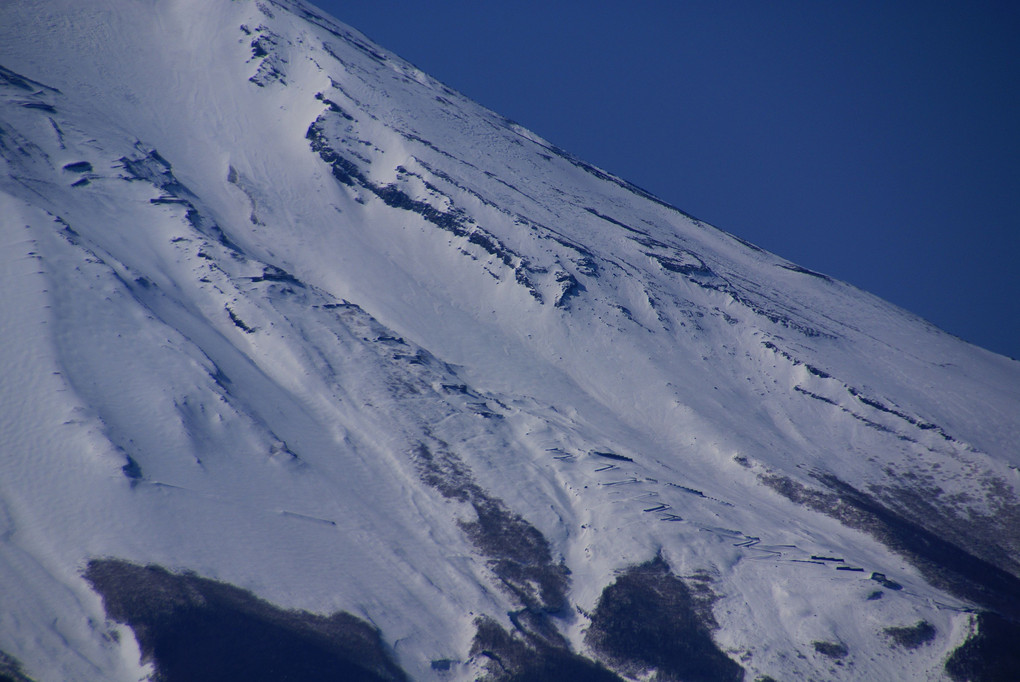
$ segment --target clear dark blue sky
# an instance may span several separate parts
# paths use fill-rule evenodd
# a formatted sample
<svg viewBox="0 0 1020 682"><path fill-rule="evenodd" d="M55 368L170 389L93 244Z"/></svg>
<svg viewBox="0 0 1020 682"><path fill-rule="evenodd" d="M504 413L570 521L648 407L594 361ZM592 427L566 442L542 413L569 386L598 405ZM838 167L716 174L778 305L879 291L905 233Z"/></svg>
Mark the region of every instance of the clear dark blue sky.
<svg viewBox="0 0 1020 682"><path fill-rule="evenodd" d="M687 212L806 267L833 275L916 313L965 340L1020 359L1020 2L926 0L922 2L809 0L773 2L716 0L623 2L547 0L543 2L311 0L323 9L467 96L529 128L563 148L645 188Z"/></svg>

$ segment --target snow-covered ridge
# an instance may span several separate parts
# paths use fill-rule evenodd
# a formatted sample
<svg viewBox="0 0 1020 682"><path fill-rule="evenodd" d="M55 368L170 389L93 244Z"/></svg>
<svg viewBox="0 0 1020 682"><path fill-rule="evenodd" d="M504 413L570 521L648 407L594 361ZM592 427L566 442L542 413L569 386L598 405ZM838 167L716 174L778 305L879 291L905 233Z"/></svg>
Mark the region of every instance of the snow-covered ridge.
<svg viewBox="0 0 1020 682"><path fill-rule="evenodd" d="M3 240L0 373L0 591L11 598L0 615L0 646L34 680L139 679L147 647L108 608L85 575L98 559L157 565L237 586L284 609L350 614L378 634L385 654L413 679L500 678L540 660L602 679L618 674L695 675L666 654L622 648L612 595L669 595L669 604L688 604L717 674L826 679L933 679L970 633L975 608L1016 620L1020 586L1020 364L969 345L863 292L746 244L677 210L471 102L342 24L299 2L176 0L158 3L56 1L0 4L0 228Z"/></svg>

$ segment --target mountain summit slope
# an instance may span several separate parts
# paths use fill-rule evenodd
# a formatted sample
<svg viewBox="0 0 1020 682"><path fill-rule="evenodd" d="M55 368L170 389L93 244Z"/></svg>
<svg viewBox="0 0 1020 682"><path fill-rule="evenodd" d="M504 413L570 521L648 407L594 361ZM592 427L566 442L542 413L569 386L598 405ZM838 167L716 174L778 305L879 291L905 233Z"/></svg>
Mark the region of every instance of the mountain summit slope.
<svg viewBox="0 0 1020 682"><path fill-rule="evenodd" d="M200 0L86 2L0 4L0 227L2 231L0 533L0 673L13 679L88 680L280 678L423 679L850 679L994 678L1020 617L1020 364L961 341L871 295L758 249L691 217L462 97L351 29L298 1Z"/></svg>

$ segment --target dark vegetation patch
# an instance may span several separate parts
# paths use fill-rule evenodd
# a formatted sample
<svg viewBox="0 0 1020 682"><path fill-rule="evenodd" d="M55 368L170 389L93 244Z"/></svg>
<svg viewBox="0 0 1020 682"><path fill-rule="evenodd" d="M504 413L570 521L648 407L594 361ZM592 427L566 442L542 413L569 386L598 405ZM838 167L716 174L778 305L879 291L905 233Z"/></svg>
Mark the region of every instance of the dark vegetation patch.
<svg viewBox="0 0 1020 682"><path fill-rule="evenodd" d="M950 678L958 682L1013 682L1017 679L1020 668L1020 624L992 613L984 612L976 616L976 632L950 655L945 664L945 670Z"/></svg>
<svg viewBox="0 0 1020 682"><path fill-rule="evenodd" d="M906 649L916 649L933 641L937 633L937 629L927 621L921 620L911 626L895 627L884 628L883 633L892 639L895 644Z"/></svg>
<svg viewBox="0 0 1020 682"><path fill-rule="evenodd" d="M420 442L411 454L423 482L436 489L445 497L467 503L474 509L476 519L458 522L472 543L488 560L488 565L507 592L514 596L521 606L521 626L544 637L553 637L554 629L547 622L546 614L562 614L567 606L568 569L561 563L554 563L548 540L521 516L508 509L502 501L491 496L473 481L469 470L462 460L441 443L431 448Z"/></svg>
<svg viewBox="0 0 1020 682"><path fill-rule="evenodd" d="M836 642L820 641L812 641L812 645L815 651L827 657L835 659L841 659L846 657L849 652L847 648L844 644Z"/></svg>
<svg viewBox="0 0 1020 682"><path fill-rule="evenodd" d="M712 640L711 631L716 625L703 592L707 585L693 591L683 580L672 575L666 561L660 556L648 562L628 569L603 591L594 610L585 641L604 662L628 676L637 677L655 669L657 680L712 681L743 680L744 670L720 650Z"/></svg>
<svg viewBox="0 0 1020 682"><path fill-rule="evenodd" d="M548 542L540 532L519 515L505 508L502 502L482 494L473 494L470 501L477 515L477 520L460 523L461 527L477 548L490 559L490 566L510 592L514 594L529 611L541 610L552 613L561 612L566 606L567 569L564 565L553 563Z"/></svg>
<svg viewBox="0 0 1020 682"><path fill-rule="evenodd" d="M33 682L30 678L25 675L19 661L13 657L1 651L0 652L0 682Z"/></svg>
<svg viewBox="0 0 1020 682"><path fill-rule="evenodd" d="M109 618L130 626L136 634L144 661L155 664L157 682L206 682L236 680L275 682L282 680L322 681L338 679L369 682L408 679L402 670L392 661L375 627L343 611L329 616L280 609L237 587L186 573L177 575L157 566L141 566L114 559L90 561L84 576L102 597Z"/></svg>
<svg viewBox="0 0 1020 682"><path fill-rule="evenodd" d="M949 494L939 487L939 483L932 475L913 470L900 472L890 468L885 473L898 482L893 485L872 485L870 490L882 503L909 518L921 520L927 529L1012 575L1020 579L1020 505L1011 487L1003 481L989 477L982 482L987 510L975 511L969 503L973 500L964 493Z"/></svg>
<svg viewBox="0 0 1020 682"><path fill-rule="evenodd" d="M456 661L452 659L435 659L430 662L430 669L442 672L447 672L451 670Z"/></svg>
<svg viewBox="0 0 1020 682"><path fill-rule="evenodd" d="M509 632L489 617L478 617L474 623L477 629L470 652L472 657L483 659L488 674L485 679L497 682L554 682L569 680L598 682L619 681L617 677L599 665L572 652L569 643L558 631L552 617L564 617L569 614L567 595L569 572L563 562L555 563L547 539L521 516L507 508L502 501L490 495L474 482L466 465L440 441L430 447L420 442L411 454L422 481L437 490L445 497L469 504L475 512L475 519L458 521L460 527L475 547L488 561L488 565L502 587L520 606L508 615L514 628Z"/></svg>
<svg viewBox="0 0 1020 682"><path fill-rule="evenodd" d="M488 675L485 679L494 682L622 682L620 678L599 664L577 655L562 647L551 646L541 640L508 632L491 618L479 617L475 623L477 630L470 652L471 656L486 660L485 665Z"/></svg>
<svg viewBox="0 0 1020 682"><path fill-rule="evenodd" d="M766 473L758 475L762 482L790 500L836 519L845 525L867 533L912 563L933 586L1011 618L1020 620L1020 580L993 564L944 539L941 535L900 514L834 476L823 473L815 477L830 490L823 491L810 488L785 476Z"/></svg>

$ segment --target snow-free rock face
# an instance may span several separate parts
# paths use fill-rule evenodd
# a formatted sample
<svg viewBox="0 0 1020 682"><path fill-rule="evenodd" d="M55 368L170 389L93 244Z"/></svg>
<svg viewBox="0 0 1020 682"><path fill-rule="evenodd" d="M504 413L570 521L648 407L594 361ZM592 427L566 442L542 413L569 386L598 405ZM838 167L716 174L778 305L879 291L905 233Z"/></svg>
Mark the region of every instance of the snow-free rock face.
<svg viewBox="0 0 1020 682"><path fill-rule="evenodd" d="M38 680L223 679L237 671L248 679L476 679L720 679L979 679L1007 669L1020 612L1020 363L969 345L870 295L753 247L684 214L460 96L354 31L298 1L203 0L14 2L0 3L0 330L0 677Z"/></svg>

